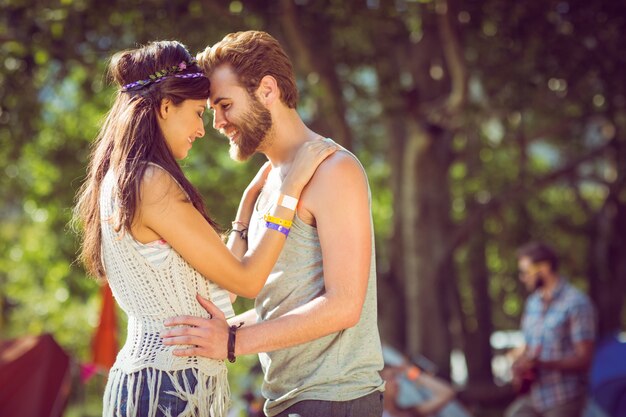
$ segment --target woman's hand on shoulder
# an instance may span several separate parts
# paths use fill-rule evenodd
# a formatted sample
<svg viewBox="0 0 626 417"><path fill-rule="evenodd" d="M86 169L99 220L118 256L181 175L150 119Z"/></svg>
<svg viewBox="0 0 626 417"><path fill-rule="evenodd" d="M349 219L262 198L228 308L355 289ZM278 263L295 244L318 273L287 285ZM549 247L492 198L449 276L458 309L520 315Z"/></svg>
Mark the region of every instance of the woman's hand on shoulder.
<svg viewBox="0 0 626 417"><path fill-rule="evenodd" d="M284 191L288 191L289 195L295 195L299 196L302 190L306 185L314 174L320 164L329 156L335 152L340 148L333 141L325 139L318 139L306 142L301 146L296 154L292 165L283 183Z"/></svg>

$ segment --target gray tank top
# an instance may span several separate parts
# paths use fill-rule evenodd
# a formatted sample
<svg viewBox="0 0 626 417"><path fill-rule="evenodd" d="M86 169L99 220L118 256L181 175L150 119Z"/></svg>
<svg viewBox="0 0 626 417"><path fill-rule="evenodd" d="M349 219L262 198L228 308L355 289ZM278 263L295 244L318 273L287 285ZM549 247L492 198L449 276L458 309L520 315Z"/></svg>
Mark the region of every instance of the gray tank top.
<svg viewBox="0 0 626 417"><path fill-rule="evenodd" d="M377 324L377 304L375 250L373 238L368 286L360 320L356 326L300 345L267 353L260 353L259 357L265 376L261 392L267 400L265 404L265 413L271 417L302 400L349 401L383 389L384 385L379 373L383 366L381 345ZM305 223L296 214L291 230L283 250L264 287L256 298L255 307L260 321L270 320L280 316L325 293L321 247L316 228ZM258 245L261 232L265 225L262 218L265 213L255 208L249 226L249 244L253 247ZM370 216L370 225L373 237L373 224Z"/></svg>

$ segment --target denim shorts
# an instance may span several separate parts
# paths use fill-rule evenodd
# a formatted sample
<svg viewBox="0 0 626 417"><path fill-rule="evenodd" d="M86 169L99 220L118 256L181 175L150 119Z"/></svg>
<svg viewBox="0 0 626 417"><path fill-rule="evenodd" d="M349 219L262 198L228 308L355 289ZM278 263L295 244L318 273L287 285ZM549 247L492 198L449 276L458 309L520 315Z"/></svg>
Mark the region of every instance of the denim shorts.
<svg viewBox="0 0 626 417"><path fill-rule="evenodd" d="M129 375L125 375L121 383L122 387L120 397L116 402L120 408L120 417L164 417L168 415L177 416L183 412L187 405L187 401L180 399L177 395L172 395L176 390L167 372L151 369L144 369ZM158 402L156 414L149 415L150 405L150 396L148 380L150 373L153 378L155 373L161 373L161 383L158 390ZM135 392L139 391L139 396L137 400L137 412L130 415L127 414L128 393L128 384L129 378L139 382L141 386L133 388ZM184 374L191 389L196 388L197 380L192 369L175 372L177 380L180 384L184 384Z"/></svg>
<svg viewBox="0 0 626 417"><path fill-rule="evenodd" d="M349 401L333 401L311 400L304 400L297 403L275 416L276 417L381 417L383 412L383 392L376 391L365 396Z"/></svg>

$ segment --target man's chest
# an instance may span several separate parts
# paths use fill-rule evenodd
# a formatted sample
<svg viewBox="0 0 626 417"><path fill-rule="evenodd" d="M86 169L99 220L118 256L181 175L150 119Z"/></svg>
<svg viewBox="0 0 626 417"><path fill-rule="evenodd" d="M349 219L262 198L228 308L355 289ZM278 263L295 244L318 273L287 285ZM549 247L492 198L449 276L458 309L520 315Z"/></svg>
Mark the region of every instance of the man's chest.
<svg viewBox="0 0 626 417"><path fill-rule="evenodd" d="M560 345L566 340L570 338L571 319L566 305L560 303L556 303L546 306L539 303L529 309L524 319L523 328L527 341L531 344L556 346Z"/></svg>

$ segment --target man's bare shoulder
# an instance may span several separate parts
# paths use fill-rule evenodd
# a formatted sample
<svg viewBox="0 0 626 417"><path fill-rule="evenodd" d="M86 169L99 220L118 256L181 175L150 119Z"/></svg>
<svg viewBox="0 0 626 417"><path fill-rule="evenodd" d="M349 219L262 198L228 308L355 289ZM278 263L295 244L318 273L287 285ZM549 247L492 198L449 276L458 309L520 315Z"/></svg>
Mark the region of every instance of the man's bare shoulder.
<svg viewBox="0 0 626 417"><path fill-rule="evenodd" d="M366 177L360 162L349 152L339 150L330 156L320 164L311 180L303 191L301 198L302 206L313 214L317 211L331 209L339 205L348 204L356 200L361 201L363 197L367 198L368 190Z"/></svg>
<svg viewBox="0 0 626 417"><path fill-rule="evenodd" d="M365 182L365 175L361 165L354 155L344 150L338 150L327 158L320 164L310 182L311 187L326 187L339 182L342 183L356 181Z"/></svg>

